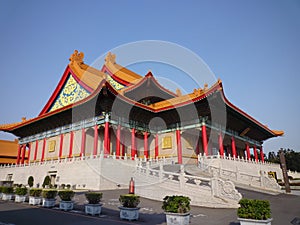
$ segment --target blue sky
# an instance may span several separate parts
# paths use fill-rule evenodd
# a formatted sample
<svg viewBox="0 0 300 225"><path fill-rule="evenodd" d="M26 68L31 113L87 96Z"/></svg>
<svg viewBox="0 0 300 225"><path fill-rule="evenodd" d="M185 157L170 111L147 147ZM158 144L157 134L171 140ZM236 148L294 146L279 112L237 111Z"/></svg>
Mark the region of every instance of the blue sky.
<svg viewBox="0 0 300 225"><path fill-rule="evenodd" d="M0 49L1 55L0 124L20 121L23 116L30 118L36 117L51 95L68 63L68 59L75 49L85 53L85 63L90 64L101 55L117 46L131 42L145 40L160 40L175 43L189 49L202 58L218 78L222 79L226 95L231 102L270 128L284 130L286 136L267 140L264 145L265 152L276 151L280 148L291 148L300 152L299 136L300 118L300 109L298 88L300 79L300 1L295 0L281 1L266 0L250 1L128 1L31 1L0 0ZM138 73L145 74L148 69L136 67ZM0 139L12 138L11 136L1 133ZM186 83L187 90L193 91L192 84ZM155 75L155 68L151 68Z"/></svg>

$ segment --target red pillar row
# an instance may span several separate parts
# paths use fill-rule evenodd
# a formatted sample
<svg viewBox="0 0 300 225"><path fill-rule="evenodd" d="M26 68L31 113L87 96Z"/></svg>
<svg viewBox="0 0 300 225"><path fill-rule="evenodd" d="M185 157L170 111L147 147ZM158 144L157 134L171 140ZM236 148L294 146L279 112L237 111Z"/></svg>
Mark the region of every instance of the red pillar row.
<svg viewBox="0 0 300 225"><path fill-rule="evenodd" d="M258 156L256 147L255 145L253 149L254 153L255 161L258 162Z"/></svg>
<svg viewBox="0 0 300 225"><path fill-rule="evenodd" d="M182 150L181 137L181 133L179 132L181 132L178 128L176 131L177 150L178 162L178 164L182 164Z"/></svg>
<svg viewBox="0 0 300 225"><path fill-rule="evenodd" d="M205 155L208 155L208 150L207 139L207 135L206 126L203 122L202 127L202 138L203 150Z"/></svg>

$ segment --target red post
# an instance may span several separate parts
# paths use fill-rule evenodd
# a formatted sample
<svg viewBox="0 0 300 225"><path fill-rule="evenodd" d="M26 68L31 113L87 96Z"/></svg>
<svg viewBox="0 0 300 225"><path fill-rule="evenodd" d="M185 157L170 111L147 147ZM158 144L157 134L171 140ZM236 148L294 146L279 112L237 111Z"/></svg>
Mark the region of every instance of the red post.
<svg viewBox="0 0 300 225"><path fill-rule="evenodd" d="M178 164L182 164L182 150L181 137L181 133L179 132L181 132L178 128L176 131L177 150L178 162Z"/></svg>
<svg viewBox="0 0 300 225"><path fill-rule="evenodd" d="M135 156L137 154L136 150L135 141L135 128L132 128L131 137L131 156L133 160Z"/></svg>
<svg viewBox="0 0 300 225"><path fill-rule="evenodd" d="M80 157L84 156L85 154L85 147L86 137L85 128L82 128L81 135L81 146Z"/></svg>
<svg viewBox="0 0 300 225"><path fill-rule="evenodd" d="M129 194L134 194L135 192L135 186L133 178L131 176L131 179L129 183Z"/></svg>
<svg viewBox="0 0 300 225"><path fill-rule="evenodd" d="M105 156L110 154L110 147L109 132L109 123L107 120L105 123L104 138L104 154Z"/></svg>
<svg viewBox="0 0 300 225"><path fill-rule="evenodd" d="M116 157L119 158L120 154L120 145L121 131L121 125L119 124L117 128L116 144Z"/></svg>
<svg viewBox="0 0 300 225"><path fill-rule="evenodd" d="M31 148L31 144L33 143L29 143L28 149L28 153L27 156L28 154L27 159L27 163L31 162L30 161Z"/></svg>
<svg viewBox="0 0 300 225"><path fill-rule="evenodd" d="M42 151L41 162L45 161L44 160L45 152L46 142L46 138L44 138L43 141Z"/></svg>
<svg viewBox="0 0 300 225"><path fill-rule="evenodd" d="M202 125L202 143L205 156L206 155L208 155L208 151L207 138L206 126L204 122Z"/></svg>
<svg viewBox="0 0 300 225"><path fill-rule="evenodd" d="M38 148L38 140L36 140L35 148L34 157L34 161L36 161Z"/></svg>
<svg viewBox="0 0 300 225"><path fill-rule="evenodd" d="M237 156L235 142L234 136L233 138L232 136L231 140L232 154L235 159Z"/></svg>
<svg viewBox="0 0 300 225"><path fill-rule="evenodd" d="M256 147L255 145L253 149L254 153L255 161L258 162L258 156Z"/></svg>
<svg viewBox="0 0 300 225"><path fill-rule="evenodd" d="M94 127L94 141L93 152L93 156L96 156L97 154L98 140L98 126L97 123Z"/></svg>
<svg viewBox="0 0 300 225"><path fill-rule="evenodd" d="M155 136L155 157L156 159L159 155L159 138L157 133Z"/></svg>
<svg viewBox="0 0 300 225"><path fill-rule="evenodd" d="M62 134L60 134L60 141L59 154L59 158L60 160L62 156L63 146L64 135Z"/></svg>
<svg viewBox="0 0 300 225"><path fill-rule="evenodd" d="M264 158L263 147L261 146L260 152L260 156L261 162L264 162Z"/></svg>
<svg viewBox="0 0 300 225"><path fill-rule="evenodd" d="M144 157L148 158L148 133L146 132L144 132Z"/></svg>
<svg viewBox="0 0 300 225"><path fill-rule="evenodd" d="M73 154L73 147L74 135L74 131L71 131L70 134L70 141L69 152L69 156L67 157L71 158Z"/></svg>
<svg viewBox="0 0 300 225"><path fill-rule="evenodd" d="M20 144L18 147L17 159L16 164L20 164L20 158L22 146Z"/></svg>
<svg viewBox="0 0 300 225"><path fill-rule="evenodd" d="M250 152L249 144L246 144L246 149L247 159L250 160L251 159Z"/></svg>
<svg viewBox="0 0 300 225"><path fill-rule="evenodd" d="M25 157L26 149L26 145L27 144L23 145L22 149L22 153L21 164L24 164Z"/></svg>
<svg viewBox="0 0 300 225"><path fill-rule="evenodd" d="M223 141L222 134L220 131L219 138L219 149L221 157L224 157L224 152Z"/></svg>

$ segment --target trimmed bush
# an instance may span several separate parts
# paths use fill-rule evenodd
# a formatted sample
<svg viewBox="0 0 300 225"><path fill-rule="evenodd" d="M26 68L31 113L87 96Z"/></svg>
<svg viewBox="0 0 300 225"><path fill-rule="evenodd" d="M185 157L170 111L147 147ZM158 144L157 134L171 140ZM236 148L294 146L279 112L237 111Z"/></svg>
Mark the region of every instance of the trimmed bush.
<svg viewBox="0 0 300 225"><path fill-rule="evenodd" d="M51 184L51 180L50 176L46 176L44 179L42 186L44 189L46 186L50 186Z"/></svg>
<svg viewBox="0 0 300 225"><path fill-rule="evenodd" d="M140 197L138 195L132 194L123 194L125 195L120 195L119 200L119 201L123 207L132 208L136 208L140 202Z"/></svg>
<svg viewBox="0 0 300 225"><path fill-rule="evenodd" d="M27 182L30 188L33 187L34 181L34 180L33 176L29 176L31 177L28 177L28 181Z"/></svg>
<svg viewBox="0 0 300 225"><path fill-rule="evenodd" d="M165 212L178 213L186 213L190 211L190 203L191 199L189 197L185 196L178 196L174 195L172 196L165 196L164 200L163 198L163 203L162 208Z"/></svg>
<svg viewBox="0 0 300 225"><path fill-rule="evenodd" d="M59 191L52 189L44 189L42 192L42 197L46 199L53 199L57 196L57 192Z"/></svg>
<svg viewBox="0 0 300 225"><path fill-rule="evenodd" d="M42 189L40 188L33 188L29 190L29 195L35 197L40 197L42 192Z"/></svg>
<svg viewBox="0 0 300 225"><path fill-rule="evenodd" d="M28 189L25 187L17 187L15 190L15 194L18 195L23 196L27 194L28 193Z"/></svg>
<svg viewBox="0 0 300 225"><path fill-rule="evenodd" d="M99 204L99 203L101 200L103 193L99 192L86 192L85 195L86 199L88 200L89 204Z"/></svg>
<svg viewBox="0 0 300 225"><path fill-rule="evenodd" d="M74 194L74 191L70 190L60 190L59 189L58 194L62 201L71 201L74 196L75 192Z"/></svg>
<svg viewBox="0 0 300 225"><path fill-rule="evenodd" d="M271 212L270 205L269 201L265 200L248 199L244 198L239 201L240 206L237 211L237 214L239 218L252 219L261 220L265 220L271 218Z"/></svg>
<svg viewBox="0 0 300 225"><path fill-rule="evenodd" d="M3 186L2 189L2 193L7 194L13 194L14 190L13 191L13 187L9 187Z"/></svg>

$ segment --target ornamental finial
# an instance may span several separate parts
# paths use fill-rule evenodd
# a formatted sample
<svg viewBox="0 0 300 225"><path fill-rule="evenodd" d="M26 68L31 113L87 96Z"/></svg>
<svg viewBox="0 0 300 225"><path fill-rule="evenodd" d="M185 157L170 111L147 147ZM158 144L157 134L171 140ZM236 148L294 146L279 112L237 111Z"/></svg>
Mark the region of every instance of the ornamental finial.
<svg viewBox="0 0 300 225"><path fill-rule="evenodd" d="M75 62L79 63L83 63L84 53L82 52L78 53L78 49L77 51L76 49L69 59L70 62L71 60L71 63Z"/></svg>
<svg viewBox="0 0 300 225"><path fill-rule="evenodd" d="M116 55L111 53L112 52L108 52L108 53L105 58L105 62L109 62L109 61L113 63L114 64L116 64Z"/></svg>

